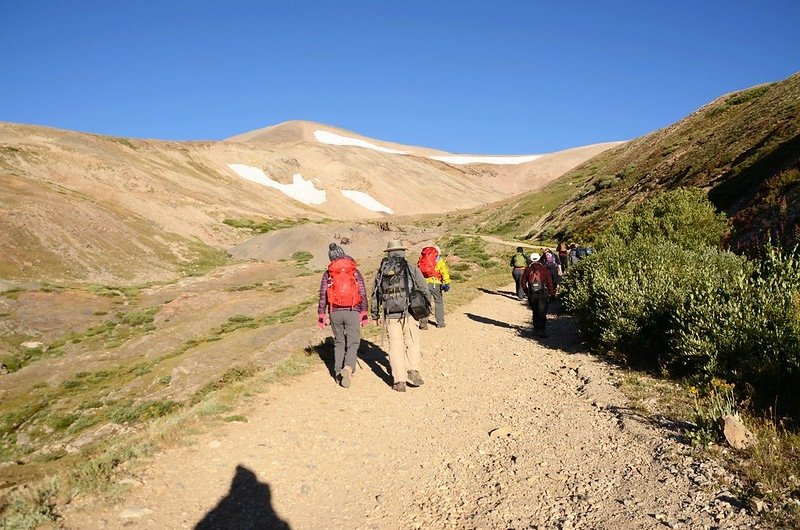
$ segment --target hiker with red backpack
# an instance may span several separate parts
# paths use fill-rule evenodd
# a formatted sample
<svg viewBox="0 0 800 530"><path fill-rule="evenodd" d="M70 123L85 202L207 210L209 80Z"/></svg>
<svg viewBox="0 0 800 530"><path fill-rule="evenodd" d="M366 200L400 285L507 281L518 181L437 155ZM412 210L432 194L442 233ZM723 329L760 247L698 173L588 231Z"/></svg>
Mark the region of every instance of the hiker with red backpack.
<svg viewBox="0 0 800 530"><path fill-rule="evenodd" d="M445 320L443 300L443 293L449 291L451 281L448 267L443 257L438 246L429 246L423 248L417 265L428 283L429 291L435 307L436 328L445 328ZM428 316L420 320L419 328L423 330L428 329Z"/></svg>
<svg viewBox="0 0 800 530"><path fill-rule="evenodd" d="M332 329L334 340L334 370L336 379L342 387L348 388L356 368L357 351L360 345L360 327L368 324L367 308L368 304L364 280L353 258L345 254L344 250L335 243L330 243L328 253L330 262L322 277L319 294L318 317L318 327L324 329L329 323Z"/></svg>
<svg viewBox="0 0 800 530"><path fill-rule="evenodd" d="M541 337L548 337L545 330L546 322L546 316L550 298L555 294L555 288L551 274L538 253L533 253L530 255L531 263L525 270L523 276L523 288L527 296L532 312L533 330L535 334Z"/></svg>
<svg viewBox="0 0 800 530"><path fill-rule="evenodd" d="M394 391L405 392L407 384L413 387L421 386L424 382L419 373L421 363L419 321L430 314L428 286L422 273L416 265L407 261L405 253L406 247L398 240L388 241L386 250L387 256L382 260L377 273L371 299L371 313L376 325L381 325L381 315L389 338L389 347L388 354Z"/></svg>

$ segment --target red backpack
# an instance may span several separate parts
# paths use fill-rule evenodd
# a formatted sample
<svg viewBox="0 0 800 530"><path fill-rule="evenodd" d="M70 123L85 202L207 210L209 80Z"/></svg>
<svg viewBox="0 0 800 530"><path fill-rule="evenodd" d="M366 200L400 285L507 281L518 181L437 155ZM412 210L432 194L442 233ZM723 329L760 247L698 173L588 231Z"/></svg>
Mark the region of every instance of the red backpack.
<svg viewBox="0 0 800 530"><path fill-rule="evenodd" d="M528 292L532 294L534 293L537 294L543 291L546 291L546 284L542 275L541 269L536 267L530 267L528 274L527 282L528 288Z"/></svg>
<svg viewBox="0 0 800 530"><path fill-rule="evenodd" d="M436 266L438 255L436 248L431 246L423 248L417 265L423 274L423 276L427 278L431 277L435 277L441 280L442 277L440 272L436 271Z"/></svg>
<svg viewBox="0 0 800 530"><path fill-rule="evenodd" d="M327 301L329 305L340 307L355 307L361 300L358 283L355 276L356 264L353 260L345 258L340 258L333 261L328 265L329 281L329 285L327 291Z"/></svg>

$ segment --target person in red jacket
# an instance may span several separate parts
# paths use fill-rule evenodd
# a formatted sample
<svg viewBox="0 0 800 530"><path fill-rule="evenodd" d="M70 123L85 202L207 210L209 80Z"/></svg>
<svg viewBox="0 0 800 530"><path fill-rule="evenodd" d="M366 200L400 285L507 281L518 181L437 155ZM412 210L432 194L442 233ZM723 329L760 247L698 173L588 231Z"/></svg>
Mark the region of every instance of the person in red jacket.
<svg viewBox="0 0 800 530"><path fill-rule="evenodd" d="M532 253L530 257L531 261L530 265L525 269L522 282L524 290L528 298L529 304L532 310L533 332L540 337L548 337L545 330L547 310L550 298L555 294L555 288L552 277L546 266L541 261L541 256L537 253Z"/></svg>
<svg viewBox="0 0 800 530"><path fill-rule="evenodd" d="M342 387L349 388L351 381L351 375L355 372L358 349L360 345L360 327L368 324L367 312L368 304L364 280L353 258L346 255L344 250L335 243L330 243L329 248L330 265L323 274L320 285L318 311L318 326L322 329L331 324L334 340L334 375Z"/></svg>

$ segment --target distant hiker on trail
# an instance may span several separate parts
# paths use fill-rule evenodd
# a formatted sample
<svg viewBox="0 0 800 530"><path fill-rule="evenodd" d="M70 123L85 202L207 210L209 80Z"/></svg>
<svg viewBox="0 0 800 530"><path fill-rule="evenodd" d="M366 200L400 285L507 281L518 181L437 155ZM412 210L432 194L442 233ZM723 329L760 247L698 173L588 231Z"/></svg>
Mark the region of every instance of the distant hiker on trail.
<svg viewBox="0 0 800 530"><path fill-rule="evenodd" d="M420 367L420 337L418 320L427 317L430 313L429 294L428 285L422 273L416 265L408 263L405 257L406 247L398 240L388 241L386 249L387 255L382 261L376 276L371 299L371 314L377 326L382 314L389 339L389 349L388 353L394 391L406 392L406 383L415 388L424 383L419 373Z"/></svg>
<svg viewBox="0 0 800 530"><path fill-rule="evenodd" d="M523 284L532 312L533 329L534 333L541 337L547 337L545 329L546 323L546 318L549 300L555 293L555 287L550 273L544 263L541 262L541 256L537 253L531 253L531 263L524 272Z"/></svg>
<svg viewBox="0 0 800 530"><path fill-rule="evenodd" d="M523 247L517 247L516 252L511 258L510 265L512 268L512 275L515 281L516 287L516 295L519 300L523 300L525 296L522 286L523 274L527 265L527 261Z"/></svg>
<svg viewBox="0 0 800 530"><path fill-rule="evenodd" d="M569 248L566 242L562 241L558 245L556 250L560 264L562 273L566 273L569 265Z"/></svg>
<svg viewBox="0 0 800 530"><path fill-rule="evenodd" d="M436 327L441 328L445 327L445 320L443 300L443 293L449 291L451 281L448 267L445 260L442 256L438 246L429 246L422 249L421 255L417 265L425 278L428 285L430 294L434 301L436 320ZM420 329L424 330L428 328L428 317L425 317L420 320Z"/></svg>
<svg viewBox="0 0 800 530"><path fill-rule="evenodd" d="M367 298L364 280L353 258L346 255L344 250L335 243L330 243L328 253L330 262L321 279L319 295L318 316L318 326L322 329L330 323L334 339L334 375L342 387L348 388L356 368L357 353L360 343L360 326L367 326Z"/></svg>
<svg viewBox="0 0 800 530"><path fill-rule="evenodd" d="M544 264L550 274L552 282L556 289L550 293L554 297L561 279L561 269L558 257L550 248L545 249L540 261Z"/></svg>

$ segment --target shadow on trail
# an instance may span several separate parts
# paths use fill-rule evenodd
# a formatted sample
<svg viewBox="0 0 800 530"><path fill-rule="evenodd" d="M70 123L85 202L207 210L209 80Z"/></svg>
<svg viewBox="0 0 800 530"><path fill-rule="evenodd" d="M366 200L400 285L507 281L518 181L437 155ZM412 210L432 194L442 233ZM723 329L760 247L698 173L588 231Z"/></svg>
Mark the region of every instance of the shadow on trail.
<svg viewBox="0 0 800 530"><path fill-rule="evenodd" d="M384 381L387 385L391 387L393 383L393 379L390 373L390 366L388 361L387 354L380 346L368 340L362 339L359 351L359 358L364 361L374 374Z"/></svg>
<svg viewBox="0 0 800 530"><path fill-rule="evenodd" d="M335 378L335 372L334 365L335 361L334 356L334 346L332 337L326 337L324 341L305 350L310 353L316 353L320 359L324 362L330 374L331 378Z"/></svg>
<svg viewBox="0 0 800 530"><path fill-rule="evenodd" d="M520 337L533 341L548 349L557 350L570 354L583 353L586 349L580 340L575 317L566 313L558 301L554 300L550 305L548 312L547 329L547 337L541 337L534 334L532 327L532 314L525 303L528 319L526 325L520 326L485 316L472 313L464 313L469 319L482 324L486 324L508 329L516 330ZM516 295L509 298L516 300Z"/></svg>
<svg viewBox="0 0 800 530"><path fill-rule="evenodd" d="M364 369L363 363L367 365L371 371L389 386L393 385L393 379L390 373L390 366L388 361L387 354L380 346L368 340L362 338L357 355L357 369ZM327 337L324 341L307 349L308 353L315 353L325 364L332 379L336 380L335 370L334 345L332 337Z"/></svg>
<svg viewBox="0 0 800 530"><path fill-rule="evenodd" d="M686 421L672 419L668 417L658 414L646 415L629 406L610 406L606 409L615 415L621 420L627 419L657 428L668 433L668 437L673 440L683 444L688 443L683 433L688 430L696 429L696 426Z"/></svg>
<svg viewBox="0 0 800 530"><path fill-rule="evenodd" d="M479 286L478 290L485 293L498 296L502 296L513 300L518 301L518 299L515 292L508 291L502 290L493 290L480 287Z"/></svg>
<svg viewBox="0 0 800 530"><path fill-rule="evenodd" d="M257 530L290 529L289 524L280 518L275 512L272 506L270 487L267 483L260 482L253 471L241 465L237 465L236 472L227 495L195 526L195 530L219 530L228 529Z"/></svg>
<svg viewBox="0 0 800 530"><path fill-rule="evenodd" d="M508 323L496 320L495 319L471 313L464 313L468 318L474 321L484 324L490 324L498 327L517 330L522 332L522 328Z"/></svg>

